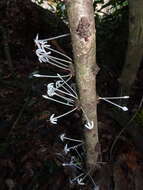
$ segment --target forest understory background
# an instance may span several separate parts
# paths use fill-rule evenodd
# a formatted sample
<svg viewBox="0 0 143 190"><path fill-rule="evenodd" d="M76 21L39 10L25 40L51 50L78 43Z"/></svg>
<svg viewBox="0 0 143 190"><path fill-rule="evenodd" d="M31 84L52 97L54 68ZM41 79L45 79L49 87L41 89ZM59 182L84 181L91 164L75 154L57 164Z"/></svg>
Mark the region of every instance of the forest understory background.
<svg viewBox="0 0 143 190"><path fill-rule="evenodd" d="M29 190L39 189L37 190L80 189L79 185L74 185L69 183L69 177L74 176L74 172L71 168L62 166L63 162L68 161L68 157L60 157L56 154L63 151L63 145L59 139L59 137L63 132L72 137L82 138L81 127L81 112L77 111L73 114L62 119L56 127L49 123L46 119L53 113L61 113L65 108L54 103L43 99L42 94L45 89L43 86L52 80L46 79L42 80L33 78L32 73L37 71L54 74L56 70L48 65L39 63L35 54L35 47L34 40L38 32L41 39L57 36L69 32L67 25L60 19L60 13L54 13L42 8L28 0L22 1L1 0L0 4L0 94L0 184L1 190L8 189ZM99 140L101 145L101 154L102 160L98 167L99 171L92 175L97 184L100 184L101 190L142 190L143 184L143 120L142 98L143 92L143 63L141 62L134 85L132 87L128 104L129 111L126 113L119 110L111 105L101 102L98 103ZM130 95L128 94L122 94L122 90L120 82L120 77L126 54L128 39L128 5L101 19L96 16L97 44L97 62L100 69L97 78L97 88L98 94L102 97L122 95ZM68 37L50 41L52 47L72 57L72 46L70 36ZM87 190L91 188L88 182L82 189ZM126 102L119 101L118 103L125 104Z"/></svg>

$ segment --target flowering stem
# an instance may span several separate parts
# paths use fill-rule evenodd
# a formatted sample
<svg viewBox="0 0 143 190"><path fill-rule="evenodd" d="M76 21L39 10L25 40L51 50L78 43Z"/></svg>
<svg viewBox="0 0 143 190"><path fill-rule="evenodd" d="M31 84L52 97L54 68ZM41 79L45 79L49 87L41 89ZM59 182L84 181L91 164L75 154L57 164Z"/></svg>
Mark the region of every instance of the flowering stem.
<svg viewBox="0 0 143 190"><path fill-rule="evenodd" d="M38 40L41 41L48 41L56 39L65 37L70 35L70 33L66 33L68 34L65 34L54 37L42 40Z"/></svg>
<svg viewBox="0 0 143 190"><path fill-rule="evenodd" d="M68 95L72 97L77 99L77 97L76 97L70 93L67 93L63 91L56 88L56 91L60 92L66 95Z"/></svg>
<svg viewBox="0 0 143 190"><path fill-rule="evenodd" d="M107 102L116 106L117 107L118 107L124 111L127 111L128 109L128 108L124 106L124 107L121 106L106 99L103 98L101 99Z"/></svg>
<svg viewBox="0 0 143 190"><path fill-rule="evenodd" d="M59 116L58 116L54 118L58 119L73 112L78 108L76 106L75 108Z"/></svg>
<svg viewBox="0 0 143 190"><path fill-rule="evenodd" d="M50 57L57 60L62 61L66 63L72 64L72 62L70 61L68 61L64 59L59 58L52 56L48 56Z"/></svg>
<svg viewBox="0 0 143 190"><path fill-rule="evenodd" d="M58 51L53 49L53 48L48 47L46 48L52 51L65 57L71 61L73 60L68 56Z"/></svg>
<svg viewBox="0 0 143 190"><path fill-rule="evenodd" d="M71 103L75 101L71 99L63 96L56 93L54 95L58 96L58 97L62 98L67 101Z"/></svg>
<svg viewBox="0 0 143 190"><path fill-rule="evenodd" d="M67 86L75 95L77 97L78 97L75 91L68 85L66 81L64 81L60 74L57 74L58 77L59 75L59 77Z"/></svg>
<svg viewBox="0 0 143 190"><path fill-rule="evenodd" d="M101 97L97 98L102 100L103 99L128 99L130 97L128 96L122 96L120 97Z"/></svg>
<svg viewBox="0 0 143 190"><path fill-rule="evenodd" d="M55 64L57 63L54 63L49 60L47 60L48 64L49 62L50 64L62 69L67 70L71 71L69 70L71 69Z"/></svg>
<svg viewBox="0 0 143 190"><path fill-rule="evenodd" d="M83 142L79 144L69 148L67 149L70 150L75 149L80 146L84 144L84 142Z"/></svg>
<svg viewBox="0 0 143 190"><path fill-rule="evenodd" d="M98 187L97 186L94 181L91 175L89 174L88 174L94 186L94 187Z"/></svg>
<svg viewBox="0 0 143 190"><path fill-rule="evenodd" d="M70 141L80 142L84 142L82 140L78 140L66 137L63 138Z"/></svg>
<svg viewBox="0 0 143 190"><path fill-rule="evenodd" d="M81 108L84 114L87 121L88 122L90 122L82 106L81 107Z"/></svg>
<svg viewBox="0 0 143 190"><path fill-rule="evenodd" d="M76 165L77 164L66 163L61 164L64 166L73 166L81 170L82 168Z"/></svg>
<svg viewBox="0 0 143 190"><path fill-rule="evenodd" d="M37 74L33 74L34 77L47 78L59 78L56 74L55 76L53 75L45 75ZM62 75L63 79L65 77L68 77L72 75L70 74L68 75Z"/></svg>
<svg viewBox="0 0 143 190"><path fill-rule="evenodd" d="M85 174L83 173L81 173L81 174L73 179L72 180L73 182L77 180L79 178Z"/></svg>
<svg viewBox="0 0 143 190"><path fill-rule="evenodd" d="M82 160L82 158L77 149L75 147L75 150L80 159Z"/></svg>
<svg viewBox="0 0 143 190"><path fill-rule="evenodd" d="M61 104L69 106L73 106L73 104L69 104L67 101L67 103L63 102L60 101L49 97L46 95L42 95L43 98L51 100Z"/></svg>
<svg viewBox="0 0 143 190"><path fill-rule="evenodd" d="M69 68L69 66L61 62L59 62L62 61L57 58L52 56L48 56L49 59L54 62L62 66ZM59 60L59 61L58 61L58 60Z"/></svg>

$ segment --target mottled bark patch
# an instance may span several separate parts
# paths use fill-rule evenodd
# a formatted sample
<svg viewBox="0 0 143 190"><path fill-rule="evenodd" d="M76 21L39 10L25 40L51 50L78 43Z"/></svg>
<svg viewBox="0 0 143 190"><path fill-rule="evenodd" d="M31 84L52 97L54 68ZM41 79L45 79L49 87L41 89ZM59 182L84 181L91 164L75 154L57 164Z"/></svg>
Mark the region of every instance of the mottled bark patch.
<svg viewBox="0 0 143 190"><path fill-rule="evenodd" d="M88 39L91 35L90 28L90 24L87 18L85 17L81 17L81 18L77 27L76 31L80 38L84 38L85 41L88 41Z"/></svg>

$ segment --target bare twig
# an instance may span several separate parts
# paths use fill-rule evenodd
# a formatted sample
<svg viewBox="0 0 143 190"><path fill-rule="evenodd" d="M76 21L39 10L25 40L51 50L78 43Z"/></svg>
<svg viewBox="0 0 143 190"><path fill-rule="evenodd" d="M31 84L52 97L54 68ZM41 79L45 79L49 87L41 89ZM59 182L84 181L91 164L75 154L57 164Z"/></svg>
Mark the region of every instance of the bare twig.
<svg viewBox="0 0 143 190"><path fill-rule="evenodd" d="M10 132L9 132L7 137L6 140L7 141L8 141L13 132L13 131L16 127L21 118L24 111L29 101L29 94L31 89L29 86L26 91L26 95L27 93L26 97L28 97L28 98L25 102L20 110L20 111L17 118L16 119L11 128Z"/></svg>
<svg viewBox="0 0 143 190"><path fill-rule="evenodd" d="M0 26L0 29L1 31L4 44L4 50L5 56L8 62L9 67L12 73L13 73L14 69L12 62L12 58L11 57L9 45L7 40L7 36L6 29L2 26Z"/></svg>
<svg viewBox="0 0 143 190"><path fill-rule="evenodd" d="M139 105L137 110L133 116L128 122L125 126L125 127L122 128L122 129L116 137L112 144L111 148L110 149L110 161L111 159L113 150L116 144L120 137L129 126L133 121L135 118L138 112L142 107L143 101L143 96L142 98Z"/></svg>

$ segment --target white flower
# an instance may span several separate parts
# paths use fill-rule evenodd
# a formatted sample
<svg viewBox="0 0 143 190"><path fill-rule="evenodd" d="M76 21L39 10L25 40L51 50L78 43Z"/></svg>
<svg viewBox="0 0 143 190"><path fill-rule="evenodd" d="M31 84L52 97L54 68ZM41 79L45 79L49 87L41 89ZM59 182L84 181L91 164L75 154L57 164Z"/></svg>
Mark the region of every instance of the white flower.
<svg viewBox="0 0 143 190"><path fill-rule="evenodd" d="M55 95L55 91L56 89L54 87L54 83L49 83L47 86L47 94L51 97Z"/></svg>
<svg viewBox="0 0 143 190"><path fill-rule="evenodd" d="M55 114L52 114L50 117L50 122L53 124L57 124L57 118L53 116L55 116Z"/></svg>
<svg viewBox="0 0 143 190"><path fill-rule="evenodd" d="M36 55L37 55L40 62L48 63L59 68L64 69L70 71L70 69L69 65L72 64L72 59L66 55L54 49L53 50L49 44L47 44L48 40L48 39L43 40L39 40L37 35L35 40L35 44L36 44L38 49L36 51ZM55 57L51 55L54 52L62 57L63 58Z"/></svg>
<svg viewBox="0 0 143 190"><path fill-rule="evenodd" d="M63 84L63 81L59 80L56 82L56 88L60 88Z"/></svg>
<svg viewBox="0 0 143 190"><path fill-rule="evenodd" d="M64 133L60 135L61 142L62 141L64 141L65 134Z"/></svg>
<svg viewBox="0 0 143 190"><path fill-rule="evenodd" d="M77 181L78 185L85 185L85 183L84 183L82 178L78 178Z"/></svg>
<svg viewBox="0 0 143 190"><path fill-rule="evenodd" d="M74 181L70 178L69 180L70 184L74 184Z"/></svg>
<svg viewBox="0 0 143 190"><path fill-rule="evenodd" d="M82 183L83 179L81 178L79 178L85 174L83 173L82 173L76 177L72 179L70 179L70 183L73 184L75 182ZM78 181L78 179L79 179L79 180Z"/></svg>
<svg viewBox="0 0 143 190"><path fill-rule="evenodd" d="M66 154L71 150L68 148L68 147L67 143L64 148L65 155Z"/></svg>
<svg viewBox="0 0 143 190"><path fill-rule="evenodd" d="M57 83L56 81L56 87L54 87L54 83L49 83L47 86L47 95L49 96L43 95L44 99L45 98L68 106L73 107L74 105L75 100L78 99L77 95L73 95L77 93L66 83L68 82L61 77L69 77L67 76L71 77L66 80L68 80L72 77L70 75L66 75L60 76L62 75L57 74L57 78L58 76L61 80L60 79ZM74 109L70 111L63 115L63 116L68 114L75 110L76 109ZM50 97L55 96L55 98L52 98ZM63 89L58 89L61 87Z"/></svg>
<svg viewBox="0 0 143 190"><path fill-rule="evenodd" d="M62 141L67 140L77 142L84 142L81 140L73 139L65 136L65 133L64 133L60 135L60 138Z"/></svg>
<svg viewBox="0 0 143 190"><path fill-rule="evenodd" d="M81 143L76 145L68 148L67 144L65 145L64 150L64 151L66 155L69 151L70 153L70 150L75 150L79 147L83 145L84 143L83 142Z"/></svg>
<svg viewBox="0 0 143 190"><path fill-rule="evenodd" d="M123 111L128 111L128 108L124 106L122 108Z"/></svg>
<svg viewBox="0 0 143 190"><path fill-rule="evenodd" d="M88 129L90 130L93 129L94 125L94 122L92 121L90 121L83 108L81 107L82 110L85 116L86 120L86 122L84 126Z"/></svg>
<svg viewBox="0 0 143 190"><path fill-rule="evenodd" d="M92 120L91 122L89 121L88 120L84 126L88 129L90 130L93 129L94 125L94 122Z"/></svg>

